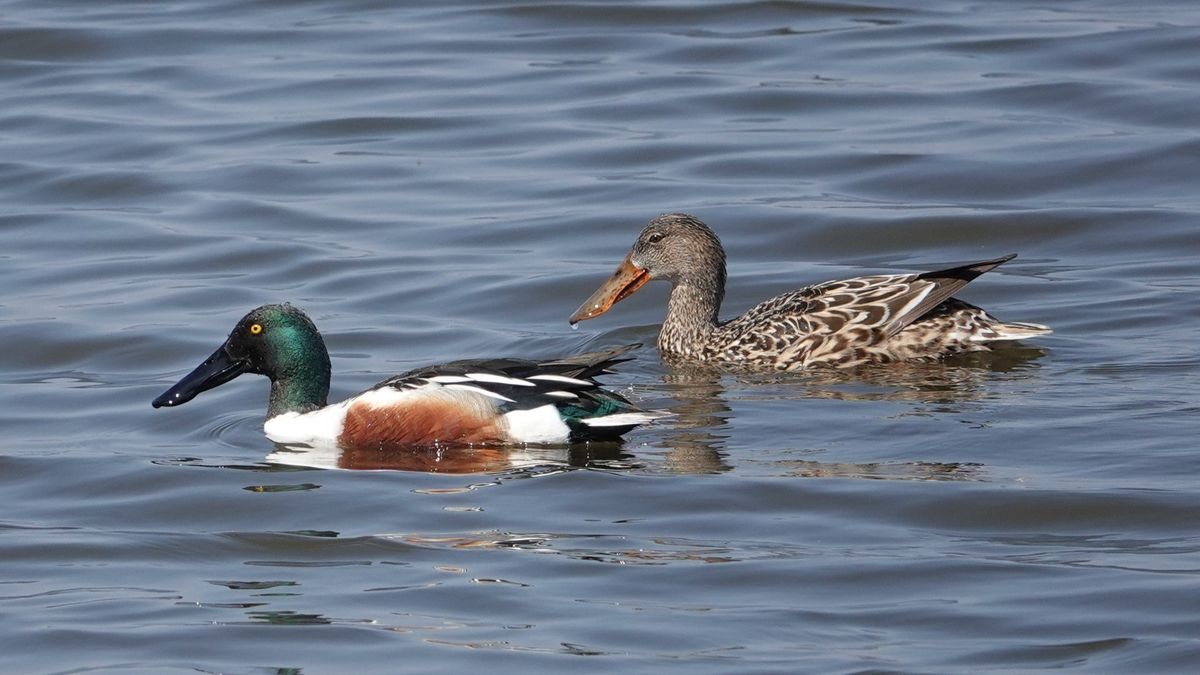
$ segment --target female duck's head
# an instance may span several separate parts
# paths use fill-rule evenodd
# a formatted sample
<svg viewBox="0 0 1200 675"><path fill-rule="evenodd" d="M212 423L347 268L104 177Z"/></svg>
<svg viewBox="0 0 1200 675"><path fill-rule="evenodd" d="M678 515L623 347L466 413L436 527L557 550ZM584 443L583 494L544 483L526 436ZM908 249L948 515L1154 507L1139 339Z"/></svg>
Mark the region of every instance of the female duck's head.
<svg viewBox="0 0 1200 675"><path fill-rule="evenodd" d="M330 361L326 347L314 324L304 312L290 304L269 304L255 309L240 320L223 344L207 359L167 391L153 401L154 408L184 404L200 393L226 383L245 373L266 375L272 383L268 412L269 418L285 412L305 412L326 406L330 377Z"/></svg>
<svg viewBox="0 0 1200 675"><path fill-rule="evenodd" d="M575 311L568 321L573 324L604 314L616 303L630 296L652 279L666 280L676 287L683 285L694 287L714 314L723 299L726 276L725 253L718 238L709 227L695 217L682 213L668 213L654 218L642 231L627 255L607 281Z"/></svg>

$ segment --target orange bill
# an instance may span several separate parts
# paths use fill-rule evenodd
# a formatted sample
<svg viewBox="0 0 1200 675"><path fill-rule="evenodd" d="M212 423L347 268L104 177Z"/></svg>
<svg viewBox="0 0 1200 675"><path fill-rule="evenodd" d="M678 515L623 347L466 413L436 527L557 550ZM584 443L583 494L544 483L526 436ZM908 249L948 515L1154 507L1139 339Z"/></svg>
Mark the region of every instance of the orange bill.
<svg viewBox="0 0 1200 675"><path fill-rule="evenodd" d="M594 318L606 312L616 303L633 294L651 278L648 271L633 264L627 255L612 276L581 305L569 319L570 324L574 325L580 321Z"/></svg>

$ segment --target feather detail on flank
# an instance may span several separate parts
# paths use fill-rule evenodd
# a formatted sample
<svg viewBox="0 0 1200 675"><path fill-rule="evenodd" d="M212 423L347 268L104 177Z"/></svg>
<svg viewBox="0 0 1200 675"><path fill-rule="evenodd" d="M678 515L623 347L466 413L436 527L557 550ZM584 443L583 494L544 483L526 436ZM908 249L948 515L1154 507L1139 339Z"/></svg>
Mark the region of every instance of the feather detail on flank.
<svg viewBox="0 0 1200 675"><path fill-rule="evenodd" d="M378 389L367 392L349 402L343 429L336 442L342 447L389 446L472 445L503 444L508 438L488 395L458 390L462 385L449 385L444 387L410 390Z"/></svg>

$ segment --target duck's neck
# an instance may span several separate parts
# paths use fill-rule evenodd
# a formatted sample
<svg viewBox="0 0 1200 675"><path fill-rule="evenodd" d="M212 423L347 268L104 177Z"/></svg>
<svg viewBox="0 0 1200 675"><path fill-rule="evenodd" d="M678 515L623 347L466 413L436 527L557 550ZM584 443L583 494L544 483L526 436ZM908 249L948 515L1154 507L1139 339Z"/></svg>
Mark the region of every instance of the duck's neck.
<svg viewBox="0 0 1200 675"><path fill-rule="evenodd" d="M329 386L328 381L322 386L318 386L312 382L288 379L286 380L276 380L272 382L267 414L267 420L288 412L304 413L326 407Z"/></svg>
<svg viewBox="0 0 1200 675"><path fill-rule="evenodd" d="M267 414L267 420L288 412L304 413L326 407L330 380L330 364L328 354L323 349L317 358L310 358L303 367L292 369L286 374L277 375L271 379L271 388Z"/></svg>
<svg viewBox="0 0 1200 675"><path fill-rule="evenodd" d="M660 351L669 353L699 356L697 352L711 339L719 323L718 316L724 293L725 271L723 264L708 270L699 272L680 279L674 284L668 303L667 315L660 332L658 343Z"/></svg>

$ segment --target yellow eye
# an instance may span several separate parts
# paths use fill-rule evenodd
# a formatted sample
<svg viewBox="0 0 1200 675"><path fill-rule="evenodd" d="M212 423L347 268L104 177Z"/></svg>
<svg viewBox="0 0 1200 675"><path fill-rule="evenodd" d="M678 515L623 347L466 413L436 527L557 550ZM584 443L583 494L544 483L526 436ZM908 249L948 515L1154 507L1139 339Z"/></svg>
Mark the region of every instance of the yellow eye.
<svg viewBox="0 0 1200 675"><path fill-rule="evenodd" d="M250 326L249 329L250 333L254 335L258 335L262 332L263 328L261 324L255 323Z"/></svg>

